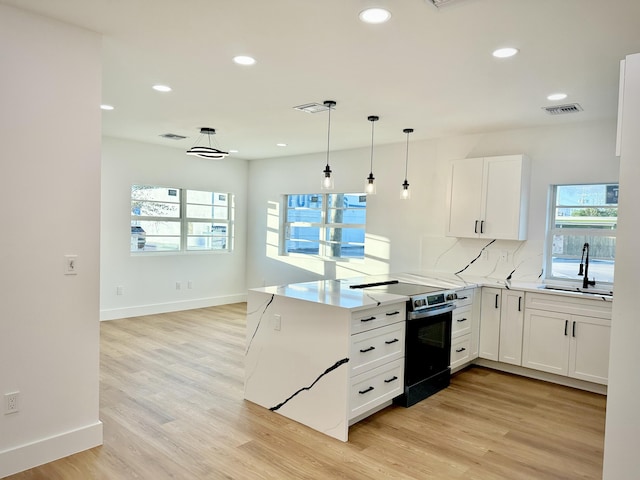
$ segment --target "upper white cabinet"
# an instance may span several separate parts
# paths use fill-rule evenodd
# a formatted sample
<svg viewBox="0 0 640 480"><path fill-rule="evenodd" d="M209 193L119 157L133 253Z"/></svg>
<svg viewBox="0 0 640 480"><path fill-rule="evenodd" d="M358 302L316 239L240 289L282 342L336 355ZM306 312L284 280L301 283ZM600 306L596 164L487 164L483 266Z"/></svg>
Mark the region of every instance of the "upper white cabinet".
<svg viewBox="0 0 640 480"><path fill-rule="evenodd" d="M503 156L465 159L453 161L451 165L451 171L448 202L449 210L447 226L447 235L457 237L526 240L528 204L530 176L530 161L524 154Z"/></svg>

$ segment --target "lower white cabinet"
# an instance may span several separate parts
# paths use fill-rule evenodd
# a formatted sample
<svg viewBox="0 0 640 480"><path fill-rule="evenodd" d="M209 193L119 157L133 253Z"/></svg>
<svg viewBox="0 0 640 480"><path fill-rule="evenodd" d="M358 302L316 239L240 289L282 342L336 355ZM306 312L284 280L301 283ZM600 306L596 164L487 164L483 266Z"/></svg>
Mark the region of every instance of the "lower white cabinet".
<svg viewBox="0 0 640 480"><path fill-rule="evenodd" d="M526 308L524 317L523 358L522 366L534 369L600 384L607 384L610 330L610 303L605 306L597 300L583 300L579 303L573 299L544 299L533 293L531 299L527 295L527 304L532 303L543 307L549 306L550 310ZM588 316L580 313L589 313L600 316ZM558 305L549 305L555 301Z"/></svg>
<svg viewBox="0 0 640 480"><path fill-rule="evenodd" d="M506 290L502 292L500 319L499 358L500 362L516 365L522 365L522 359L523 328L524 318L524 292L513 290Z"/></svg>
<svg viewBox="0 0 640 480"><path fill-rule="evenodd" d="M404 368L406 319L405 302L395 304L364 310L353 314L351 319L350 366L351 370L350 381L349 413L348 417L350 421L375 409L386 402L404 393Z"/></svg>
<svg viewBox="0 0 640 480"><path fill-rule="evenodd" d="M478 357L479 331L479 327L478 323L479 317L480 300L476 296L477 288L469 288L457 292L456 308L453 312L452 317L452 331L451 335L452 341L451 349L450 366L452 373L462 368Z"/></svg>
<svg viewBox="0 0 640 480"><path fill-rule="evenodd" d="M479 352L479 357L495 361L499 361L500 325L501 303L502 290L498 288L486 287L482 287L481 292L480 323Z"/></svg>

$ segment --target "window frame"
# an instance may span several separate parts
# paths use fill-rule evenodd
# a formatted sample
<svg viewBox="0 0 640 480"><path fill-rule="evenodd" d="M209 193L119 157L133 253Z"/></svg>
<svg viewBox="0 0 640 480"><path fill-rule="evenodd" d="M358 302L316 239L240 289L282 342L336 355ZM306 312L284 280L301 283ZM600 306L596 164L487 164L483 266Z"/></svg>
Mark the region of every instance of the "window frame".
<svg viewBox="0 0 640 480"><path fill-rule="evenodd" d="M280 228L280 255L296 258L314 258L339 262L362 262L366 257L366 213L367 209L366 202L367 194L358 192L329 192L325 193L294 193L282 195L282 213ZM330 212L346 208L328 204L331 195L352 195L365 198L363 209L365 213L365 219L363 223L344 223L330 222ZM289 208L289 200L290 196L315 196L322 197L322 206L318 209L320 213L320 222L312 222L288 221ZM351 245L362 248L362 256L336 256L331 254L332 246L337 244L325 238L327 229L352 229L363 230L364 242L340 242L339 245ZM311 253L291 252L287 251L287 241L298 240L291 237L292 227L318 228L319 232L318 245L319 249L318 253Z"/></svg>
<svg viewBox="0 0 640 480"><path fill-rule="evenodd" d="M156 251L141 249L134 250L130 245L130 255L156 255L209 254L229 253L233 250L235 234L234 230L235 198L231 192L208 191L200 189L136 183L130 186L130 226L134 227L145 221L167 222L179 224L179 235L150 235L145 232L145 240L155 237L169 237L178 238L180 248L173 250L160 250ZM174 202L178 207L178 217L168 217L148 215L134 215L132 205L134 201L165 203L158 201L133 198L133 194L135 186L179 191L179 202ZM209 205L196 202L188 202L188 194L190 192L204 192L217 195L227 195L226 218L210 218L187 217L187 205ZM226 224L226 236L212 236L212 238L225 238L225 248L188 248L188 238L202 236L189 233L189 227L191 223ZM212 202L212 212L216 211Z"/></svg>
<svg viewBox="0 0 640 480"><path fill-rule="evenodd" d="M579 227L571 228L570 226L556 227L557 222L556 213L557 208L573 208L577 209L592 208L613 208L618 209L618 203L602 204L557 205L558 187L603 186L619 186L619 182L599 182L595 183L566 183L550 185L547 210L547 224L544 247L544 274L543 279L545 283L561 284L582 287L583 277L577 275L578 268L574 278L570 278L553 275L553 258L558 256L553 253L554 236L595 237L612 237L617 238L617 216L612 228L589 228ZM613 281L607 281L596 278L596 285L603 285L607 287L613 287ZM611 277L615 278L615 251L614 254ZM575 258L575 255L566 255L566 258ZM590 260L594 259L593 251L591 252ZM590 271L589 278L593 280L593 275Z"/></svg>

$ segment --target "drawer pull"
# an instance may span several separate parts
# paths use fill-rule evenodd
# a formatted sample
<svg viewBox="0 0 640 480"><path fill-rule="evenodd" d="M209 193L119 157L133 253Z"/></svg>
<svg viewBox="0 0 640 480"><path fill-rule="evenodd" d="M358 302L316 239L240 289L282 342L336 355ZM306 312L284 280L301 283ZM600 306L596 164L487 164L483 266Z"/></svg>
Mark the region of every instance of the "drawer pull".
<svg viewBox="0 0 640 480"><path fill-rule="evenodd" d="M392 316L396 315L400 313L399 311L396 311L392 312L386 313L386 316Z"/></svg>
<svg viewBox="0 0 640 480"><path fill-rule="evenodd" d="M373 346L371 346L365 349L360 349L361 354L362 353L365 353L370 351L375 350L375 347Z"/></svg>
<svg viewBox="0 0 640 480"><path fill-rule="evenodd" d="M462 319L457 319L457 322L461 323L462 322L467 321L467 318L460 318Z"/></svg>
<svg viewBox="0 0 640 480"><path fill-rule="evenodd" d="M457 354L458 353L460 353L466 350L466 348L462 347L458 349L456 349Z"/></svg>
<svg viewBox="0 0 640 480"><path fill-rule="evenodd" d="M398 379L398 377L397 376L393 376L393 377L389 379L385 379L384 382L386 383L390 383Z"/></svg>
<svg viewBox="0 0 640 480"><path fill-rule="evenodd" d="M376 319L375 315L370 317L361 319L361 322L366 322L371 321Z"/></svg>
<svg viewBox="0 0 640 480"><path fill-rule="evenodd" d="M399 341L399 339L395 338L392 340L385 341L385 344L389 345L395 343Z"/></svg>
<svg viewBox="0 0 640 480"><path fill-rule="evenodd" d="M365 394L373 390L374 390L374 388L373 386L369 386L368 388L364 390L360 390L359 393L360 394Z"/></svg>

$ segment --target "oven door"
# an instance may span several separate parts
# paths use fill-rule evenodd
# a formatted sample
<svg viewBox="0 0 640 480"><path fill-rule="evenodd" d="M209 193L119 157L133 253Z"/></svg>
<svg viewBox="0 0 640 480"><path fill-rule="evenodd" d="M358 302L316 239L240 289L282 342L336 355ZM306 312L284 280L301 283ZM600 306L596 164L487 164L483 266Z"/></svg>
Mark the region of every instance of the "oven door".
<svg viewBox="0 0 640 480"><path fill-rule="evenodd" d="M411 386L449 369L450 362L452 310L456 307L452 304L424 312L412 312L407 321L406 336L405 365L405 386Z"/></svg>

